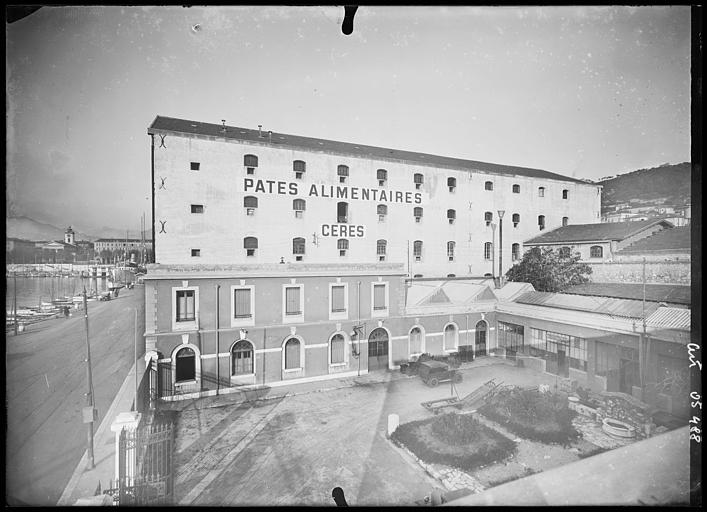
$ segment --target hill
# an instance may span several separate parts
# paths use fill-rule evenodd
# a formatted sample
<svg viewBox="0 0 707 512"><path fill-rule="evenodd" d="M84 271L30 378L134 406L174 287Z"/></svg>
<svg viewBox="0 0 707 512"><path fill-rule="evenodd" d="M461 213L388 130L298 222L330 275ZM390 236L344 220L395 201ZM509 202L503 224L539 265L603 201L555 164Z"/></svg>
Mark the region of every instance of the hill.
<svg viewBox="0 0 707 512"><path fill-rule="evenodd" d="M659 205L682 206L691 203L691 165L688 161L680 164L666 164L654 168L638 170L598 182L603 187L602 196L602 213L612 210L619 204L627 204L631 206Z"/></svg>
<svg viewBox="0 0 707 512"><path fill-rule="evenodd" d="M51 224L40 222L24 216L18 217L10 217L6 218L6 237L37 241L42 240L56 240L63 241L66 228L61 228ZM100 238L126 238L126 231L120 229L108 227L103 227L97 230L92 228L90 234L82 230L80 232L78 226L72 226L75 232L75 237L77 241L84 240L94 241ZM133 239L140 238L140 234L139 229L128 231L128 236ZM145 232L146 239L151 239L151 230L147 229Z"/></svg>

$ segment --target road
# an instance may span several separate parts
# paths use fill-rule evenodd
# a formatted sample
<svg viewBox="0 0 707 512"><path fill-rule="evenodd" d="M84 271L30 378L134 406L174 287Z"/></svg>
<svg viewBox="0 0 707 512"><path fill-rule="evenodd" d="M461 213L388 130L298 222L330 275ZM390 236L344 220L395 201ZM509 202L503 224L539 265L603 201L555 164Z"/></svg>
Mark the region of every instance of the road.
<svg viewBox="0 0 707 512"><path fill-rule="evenodd" d="M86 331L83 311L73 310L70 318L58 318L30 326L26 332L15 336L6 336L6 388L7 422L6 451L6 503L52 506L56 504L87 447L87 425L82 422L82 409L86 404L87 381L86 362ZM118 297L109 302L88 302L89 330L95 403L98 410L98 421L93 425L96 430L134 363L135 313L137 309L137 327L138 347L143 346L142 337L144 330L144 286L138 286L132 290L121 289Z"/></svg>

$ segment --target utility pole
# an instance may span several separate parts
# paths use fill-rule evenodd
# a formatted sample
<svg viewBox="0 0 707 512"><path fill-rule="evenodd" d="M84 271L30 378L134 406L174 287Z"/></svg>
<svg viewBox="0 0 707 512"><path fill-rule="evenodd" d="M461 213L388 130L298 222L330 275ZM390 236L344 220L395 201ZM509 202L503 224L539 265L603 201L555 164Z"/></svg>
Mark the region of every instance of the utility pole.
<svg viewBox="0 0 707 512"><path fill-rule="evenodd" d="M17 293L16 274L13 274L14 286L14 299L13 303L14 311L14 335L17 336L18 334L18 329L17 306L17 298L16 300Z"/></svg>
<svg viewBox="0 0 707 512"><path fill-rule="evenodd" d="M506 210L498 210L499 222L499 283L501 287L503 285L502 258L502 221L505 211Z"/></svg>
<svg viewBox="0 0 707 512"><path fill-rule="evenodd" d="M88 392L86 393L87 399L87 407L84 408L83 421L88 424L88 469L91 470L95 467L94 456L94 436L93 425L95 414L93 390L91 364L89 334L89 326L87 306L87 297L85 288L84 286L83 297L83 301L85 317L86 334L87 366L87 376Z"/></svg>
<svg viewBox="0 0 707 512"><path fill-rule="evenodd" d="M645 312L646 298L646 278L645 274L646 270L646 258L643 256L642 273L643 290L642 311L642 332L639 337L639 377L641 389L641 393L643 393L644 384L645 362L644 364L645 353L645 349L644 345L646 336L646 316Z"/></svg>

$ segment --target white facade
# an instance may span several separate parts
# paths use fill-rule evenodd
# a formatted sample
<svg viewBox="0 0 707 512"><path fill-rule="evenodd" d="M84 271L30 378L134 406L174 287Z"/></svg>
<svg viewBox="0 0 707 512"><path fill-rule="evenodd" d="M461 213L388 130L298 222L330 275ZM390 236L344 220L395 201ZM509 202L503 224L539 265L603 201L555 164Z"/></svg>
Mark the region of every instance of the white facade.
<svg viewBox="0 0 707 512"><path fill-rule="evenodd" d="M491 228L485 220L485 212L492 212L493 223L498 224L498 210L505 210L503 221L503 271L511 265L512 245L521 243L539 234L538 215L545 216L545 231L560 227L565 216L570 224L599 222L601 187L572 180L552 179L478 171L471 168L451 168L409 161L374 158L269 143L268 137L258 142L162 130L152 127L148 132L154 135L154 228L156 263L169 264L279 263L299 261L293 251L293 238L303 237L306 246L301 261L308 263L372 263L380 261L377 240L386 240L385 262L404 263L411 276L484 275L498 272L498 250L494 250L495 262L485 258L484 243L498 241L498 226L493 241ZM252 256L246 256L244 237L256 237L259 245ZM250 175L244 165L244 155L257 155L258 165ZM338 222L337 202L348 202L347 223ZM299 215L293 210L293 199L305 199L307 208ZM306 171L297 179L293 167L294 160L306 162ZM257 197L257 206L249 216L243 197ZM348 176L342 184L336 171L339 165L349 166ZM421 259L416 261L413 242L422 241ZM379 186L377 169L387 170L387 181ZM377 207L380 203L387 206L386 218L380 221ZM336 241L348 238L348 247L343 256ZM417 189L413 178L416 173L423 174L423 184ZM447 210L454 209L457 217L450 225ZM422 207L422 217L417 223L414 208ZM454 242L453 262L448 251L449 241ZM448 178L456 179L456 187L450 192ZM513 217L517 212L521 220L514 228ZM493 183L493 190L485 190L487 180ZM513 193L513 185L520 185L520 193ZM393 198L379 199L382 192ZM540 196L538 187L544 187L544 197ZM346 229L345 236L332 233ZM192 170L192 163L198 163L198 170Z"/></svg>

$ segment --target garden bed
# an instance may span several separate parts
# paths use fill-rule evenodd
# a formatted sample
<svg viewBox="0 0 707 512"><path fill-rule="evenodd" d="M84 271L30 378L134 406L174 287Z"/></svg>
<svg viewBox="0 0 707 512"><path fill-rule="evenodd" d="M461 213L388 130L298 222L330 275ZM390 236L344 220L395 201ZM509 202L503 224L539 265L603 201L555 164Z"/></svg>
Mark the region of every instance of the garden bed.
<svg viewBox="0 0 707 512"><path fill-rule="evenodd" d="M425 462L433 464L442 464L457 468L463 471L471 471L482 466L502 461L514 452L516 445L513 441L483 424L470 415L451 413L400 425L390 437L393 441L406 447L419 458Z"/></svg>
<svg viewBox="0 0 707 512"><path fill-rule="evenodd" d="M581 435L572 425L572 420L576 413L568 407L567 399L551 393L542 393L537 390L514 387L502 389L497 393L480 408L479 412L487 418L497 423L516 435L529 439L548 444L559 444L566 445Z"/></svg>

